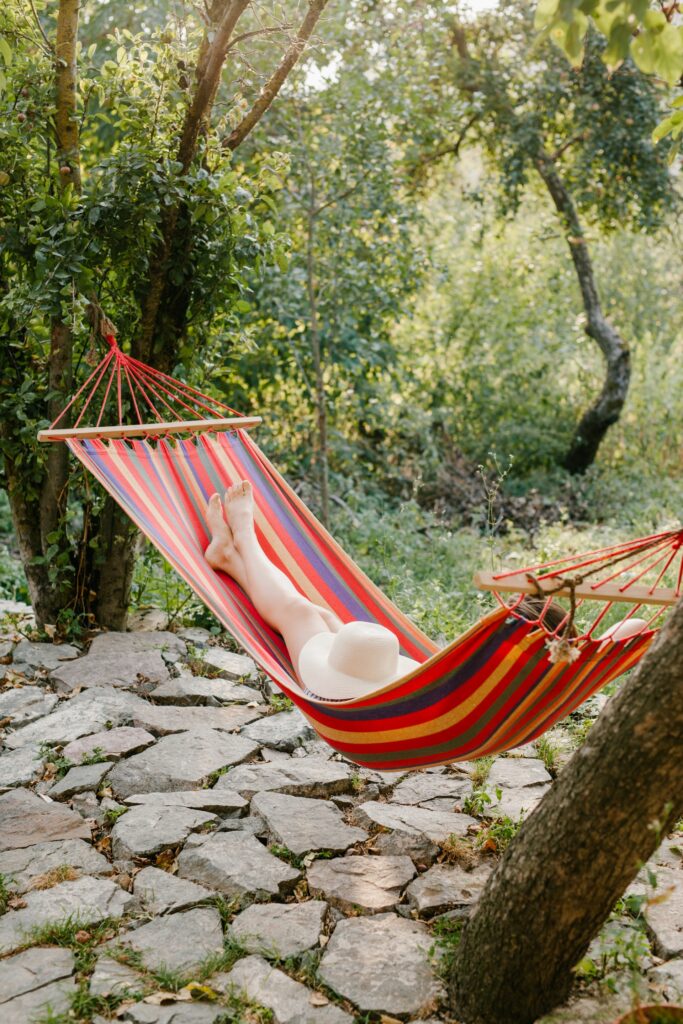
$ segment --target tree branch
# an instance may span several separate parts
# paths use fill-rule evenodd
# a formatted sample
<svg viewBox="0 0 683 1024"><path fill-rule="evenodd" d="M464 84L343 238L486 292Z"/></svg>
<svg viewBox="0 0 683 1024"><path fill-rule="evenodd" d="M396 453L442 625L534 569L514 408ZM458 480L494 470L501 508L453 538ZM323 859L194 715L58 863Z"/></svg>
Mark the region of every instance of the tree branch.
<svg viewBox="0 0 683 1024"><path fill-rule="evenodd" d="M420 167L430 163L435 162L449 155L457 156L464 141L467 133L479 118L479 114L475 113L465 124L455 142L445 144L432 152L422 155L415 162L412 169L414 173Z"/></svg>
<svg viewBox="0 0 683 1024"><path fill-rule="evenodd" d="M369 176L372 168L368 168L354 184L347 189L331 198L313 209L312 213L312 217L316 217L326 209L344 200L356 192L361 185Z"/></svg>
<svg viewBox="0 0 683 1024"><path fill-rule="evenodd" d="M46 45L48 53L52 54L54 50L53 46L43 27L33 0L29 0L29 4L36 24L43 39Z"/></svg>
<svg viewBox="0 0 683 1024"><path fill-rule="evenodd" d="M227 52L231 51L240 43L248 39L265 35L277 33L291 30L291 25L287 24L282 26L275 26L252 31L246 32L234 37L227 48Z"/></svg>
<svg viewBox="0 0 683 1024"><path fill-rule="evenodd" d="M328 0L309 0L309 9L294 39L284 55L280 64L265 84L259 96L252 107L223 143L224 147L234 151L244 140L267 111L280 90L290 72L299 60Z"/></svg>
<svg viewBox="0 0 683 1024"><path fill-rule="evenodd" d="M188 170L196 151L197 139L203 122L210 110L219 83L223 66L233 31L237 22L251 0L232 0L216 29L214 37L207 49L202 65L202 71L190 106L187 112L178 152L178 158L184 173Z"/></svg>

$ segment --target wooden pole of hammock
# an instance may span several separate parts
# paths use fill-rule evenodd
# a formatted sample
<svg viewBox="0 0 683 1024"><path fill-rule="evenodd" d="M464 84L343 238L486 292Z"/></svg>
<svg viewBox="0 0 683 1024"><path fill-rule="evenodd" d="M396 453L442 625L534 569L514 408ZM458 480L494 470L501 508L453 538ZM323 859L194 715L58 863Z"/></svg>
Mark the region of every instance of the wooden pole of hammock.
<svg viewBox="0 0 683 1024"><path fill-rule="evenodd" d="M184 433L203 433L229 430L248 429L259 425L262 421L262 417L234 417L214 419L160 422L141 424L120 425L105 427L67 428L46 429L38 433L38 441L61 441L69 439L94 440L98 439L105 440L141 437L156 437Z"/></svg>
<svg viewBox="0 0 683 1024"><path fill-rule="evenodd" d="M633 604L674 605L679 597L673 588L652 588L643 584L623 584L614 581L600 584L579 583L574 586L574 593L576 598ZM567 585L562 586L562 577L530 578L523 572L502 577L484 571L475 573L473 580L475 585L480 589L504 593L523 593L539 597L539 588L554 597L571 597L571 588Z"/></svg>

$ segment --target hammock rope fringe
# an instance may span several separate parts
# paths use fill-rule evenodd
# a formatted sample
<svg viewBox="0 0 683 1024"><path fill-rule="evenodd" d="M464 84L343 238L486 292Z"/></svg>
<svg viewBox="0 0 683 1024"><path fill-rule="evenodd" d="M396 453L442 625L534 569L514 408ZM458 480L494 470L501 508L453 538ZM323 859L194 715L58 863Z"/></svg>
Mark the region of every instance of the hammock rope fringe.
<svg viewBox="0 0 683 1024"><path fill-rule="evenodd" d="M64 441L213 613L303 713L321 738L356 764L381 770L405 770L495 754L533 741L599 689L637 664L656 635L656 621L680 595L683 576L683 528L510 572L476 575L476 584L493 592L499 606L441 650L370 580L320 524L255 443L248 431L261 418L242 416L230 406L133 358L119 347L108 320L103 321L107 352L40 440ZM308 696L301 690L282 639L259 617L249 599L230 576L211 569L203 556L209 540L203 514L207 498L241 479L249 479L254 487L256 532L267 555L307 598L334 611L342 621L376 621L398 635L402 653L420 662L418 669L389 685L355 700L329 702ZM595 631L615 604L629 601L627 621L646 604L656 605L654 613L626 639L609 640ZM551 628L544 622L549 606L557 597L570 599L563 621ZM536 594L535 618L521 605L526 596ZM81 427L87 413L96 418L95 427ZM600 608L592 623L586 613L589 606Z"/></svg>

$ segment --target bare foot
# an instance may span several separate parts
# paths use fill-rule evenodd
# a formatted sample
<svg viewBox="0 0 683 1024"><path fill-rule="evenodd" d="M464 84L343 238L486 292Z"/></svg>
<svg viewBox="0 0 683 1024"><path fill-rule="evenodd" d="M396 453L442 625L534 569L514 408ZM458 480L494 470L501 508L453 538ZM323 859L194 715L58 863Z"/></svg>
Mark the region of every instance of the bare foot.
<svg viewBox="0 0 683 1024"><path fill-rule="evenodd" d="M212 569L224 571L233 577L240 586L244 586L246 575L242 559L235 546L232 532L229 525L225 521L219 494L213 494L210 498L206 508L206 518L212 539L204 555Z"/></svg>
<svg viewBox="0 0 683 1024"><path fill-rule="evenodd" d="M241 538L252 535L254 530L254 509L253 490L250 482L245 480L230 487L225 495L224 507L228 523L233 535L234 542L239 549Z"/></svg>

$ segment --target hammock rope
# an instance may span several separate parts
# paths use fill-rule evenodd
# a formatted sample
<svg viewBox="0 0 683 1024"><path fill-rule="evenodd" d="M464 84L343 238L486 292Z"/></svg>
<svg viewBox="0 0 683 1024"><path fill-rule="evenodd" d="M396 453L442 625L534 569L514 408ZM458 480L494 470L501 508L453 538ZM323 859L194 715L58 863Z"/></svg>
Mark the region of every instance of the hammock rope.
<svg viewBox="0 0 683 1024"><path fill-rule="evenodd" d="M497 753L532 741L579 706L587 697L638 663L657 633L652 624L680 594L683 577L683 530L678 529L517 570L501 572L477 584L492 591L499 606L441 650L367 578L324 528L260 450L247 431L260 420L242 416L225 403L132 357L120 348L108 322L104 321L107 352L41 439L64 441L213 613L304 714L321 738L355 763L384 770L402 770ZM303 692L281 637L260 618L249 599L230 576L211 569L203 556L209 540L204 514L207 498L241 479L250 479L254 490L256 532L266 554L305 597L333 611L343 621L375 621L396 633L402 653L420 662L417 670L385 687L353 700L327 702ZM595 635L596 628L617 602L627 600L632 605L627 619L646 603L659 604L647 624L626 639L608 640ZM594 622L579 635L571 637L577 613L588 605L600 607ZM552 602L569 597L569 607L560 622L550 628L544 621ZM526 593L536 594L540 609L534 619L521 605ZM98 408L96 428L81 428L85 414ZM129 408L137 423L133 432L123 422ZM62 425L69 410L75 418L73 429ZM676 583L663 591L661 585L673 577Z"/></svg>

